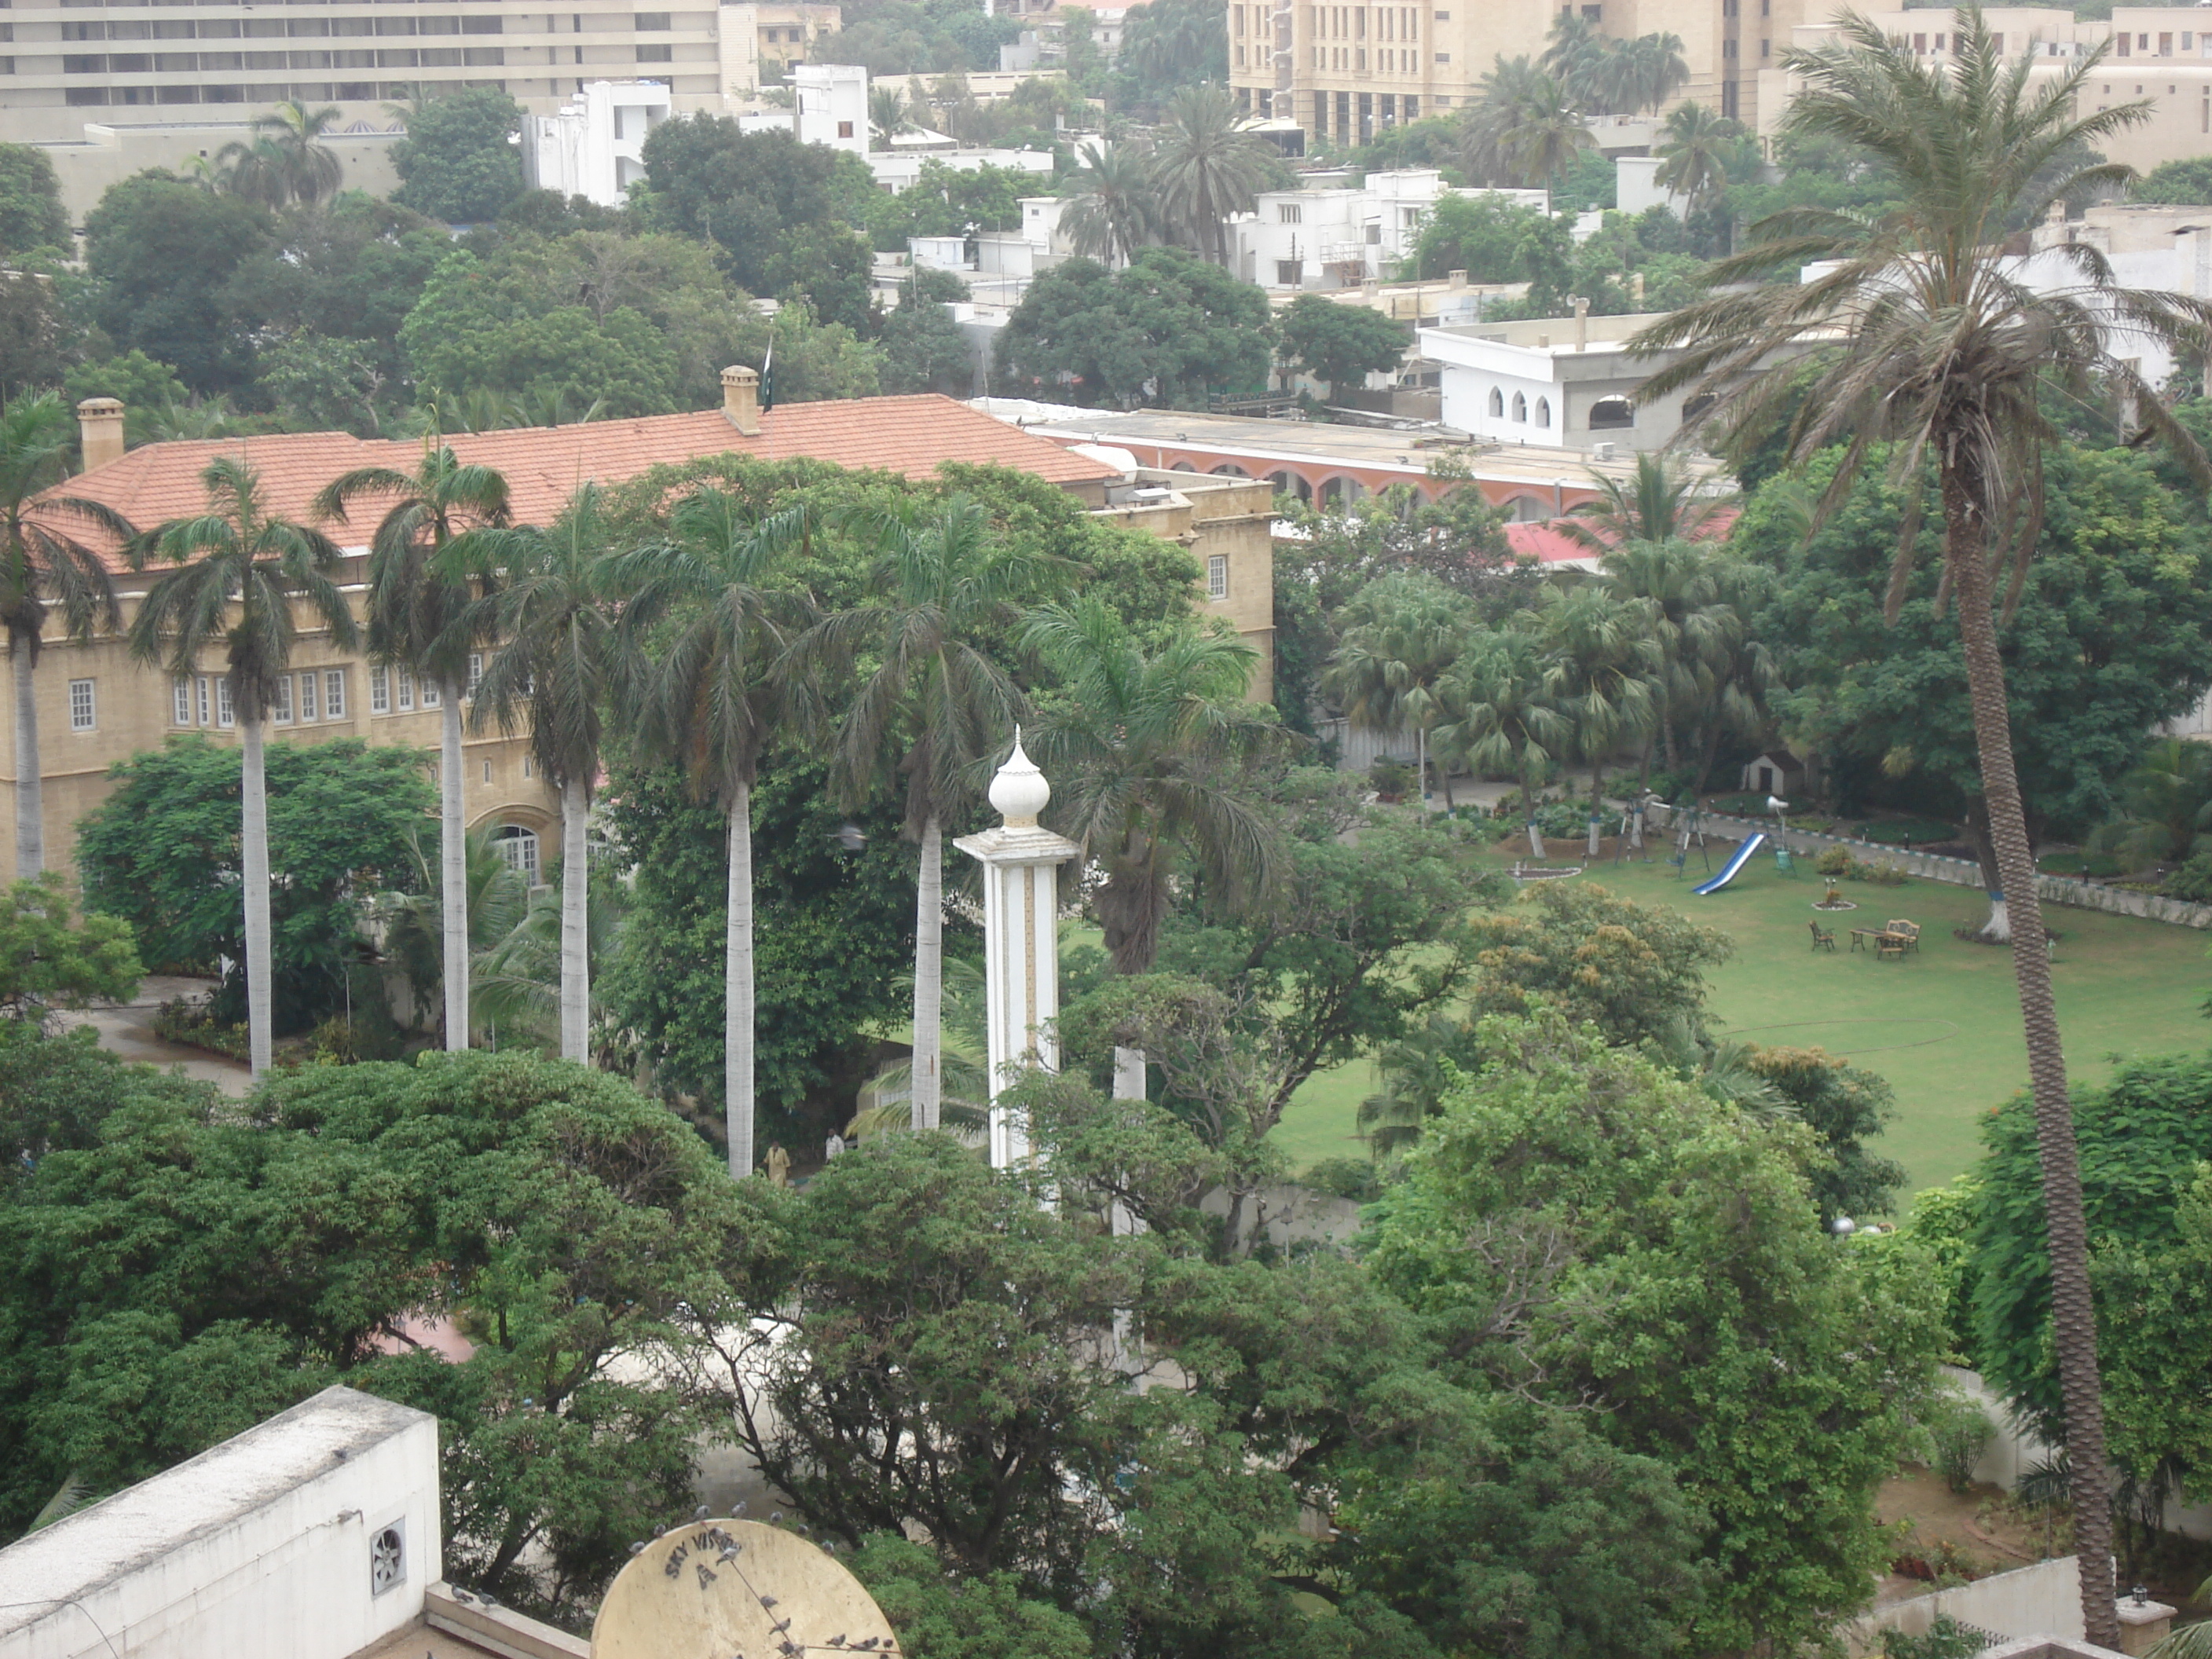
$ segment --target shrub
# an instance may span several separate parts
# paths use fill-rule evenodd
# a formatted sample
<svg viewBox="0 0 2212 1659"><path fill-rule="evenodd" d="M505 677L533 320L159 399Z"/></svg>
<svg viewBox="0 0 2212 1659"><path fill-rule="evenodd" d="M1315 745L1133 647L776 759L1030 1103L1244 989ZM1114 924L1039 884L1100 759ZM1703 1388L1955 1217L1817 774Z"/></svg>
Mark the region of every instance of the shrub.
<svg viewBox="0 0 2212 1659"><path fill-rule="evenodd" d="M1932 1463L1954 1493L1965 1493L1972 1486L1972 1472L1993 1436L1994 1428L1980 1406L1960 1395L1946 1393L1929 1411L1925 1425L1929 1437Z"/></svg>
<svg viewBox="0 0 2212 1659"><path fill-rule="evenodd" d="M1386 757L1373 762L1369 773L1370 786L1379 793L1386 795L1404 795L1414 788L1415 769L1412 764L1402 760Z"/></svg>
<svg viewBox="0 0 2212 1659"><path fill-rule="evenodd" d="M1964 1627L1948 1614L1937 1614L1927 1633L1915 1637L1896 1630L1884 1630L1881 1634L1881 1645L1884 1659L1971 1659L1985 1647L1984 1638Z"/></svg>
<svg viewBox="0 0 2212 1659"><path fill-rule="evenodd" d="M1549 839L1579 839L1586 836L1590 812L1590 804L1571 798L1542 803L1535 815L1540 831ZM1609 815L1601 810L1599 815L1602 820Z"/></svg>
<svg viewBox="0 0 2212 1659"><path fill-rule="evenodd" d="M2201 903L2212 902L2212 848L2194 852L2188 860L2167 875L2161 884L2160 890L2166 895L2185 902Z"/></svg>
<svg viewBox="0 0 2212 1659"><path fill-rule="evenodd" d="M1887 888L1899 887L1906 884L1909 878L1903 866L1889 862L1872 863L1859 861L1854 872L1856 878L1863 879L1875 885Z"/></svg>
<svg viewBox="0 0 2212 1659"><path fill-rule="evenodd" d="M1847 848L1838 846L1825 848L1814 860L1815 872L1829 878L1849 878L1854 874L1856 862Z"/></svg>
<svg viewBox="0 0 2212 1659"><path fill-rule="evenodd" d="M1381 1186L1376 1166L1368 1158L1335 1158L1318 1161L1305 1172L1299 1183L1313 1191L1364 1203L1379 1197Z"/></svg>

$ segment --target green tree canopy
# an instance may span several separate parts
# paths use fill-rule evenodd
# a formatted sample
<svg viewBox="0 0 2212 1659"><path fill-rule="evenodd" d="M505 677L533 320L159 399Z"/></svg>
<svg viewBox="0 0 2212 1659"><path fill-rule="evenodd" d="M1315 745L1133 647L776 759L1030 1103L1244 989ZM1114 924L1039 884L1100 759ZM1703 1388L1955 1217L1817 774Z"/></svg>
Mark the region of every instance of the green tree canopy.
<svg viewBox="0 0 2212 1659"><path fill-rule="evenodd" d="M2212 204L2212 155L2177 158L2158 165L2129 185L2129 198L2145 203L2200 205Z"/></svg>
<svg viewBox="0 0 2212 1659"><path fill-rule="evenodd" d="M495 87L471 87L442 94L418 104L407 116L407 137L394 147L392 160L402 182L393 198L399 204L429 217L458 224L494 220L524 189L520 154L514 141L522 130L523 111L512 97Z"/></svg>
<svg viewBox="0 0 2212 1659"><path fill-rule="evenodd" d="M0 892L0 1019L43 1024L51 1009L83 1009L94 1000L128 1001L143 975L128 925L113 917L94 914L72 927L73 909L59 873L49 870L35 879L21 879Z"/></svg>
<svg viewBox="0 0 2212 1659"><path fill-rule="evenodd" d="M119 350L140 349L173 368L194 392L211 392L242 386L250 377L252 352L228 301L228 285L240 270L275 244L274 223L265 210L235 196L213 194L161 173L149 171L112 187L87 216L85 255L94 319Z"/></svg>
<svg viewBox="0 0 2212 1659"><path fill-rule="evenodd" d="M415 868L410 833L429 812L434 799L416 752L343 739L309 745L272 744L266 752L272 915L275 1012L278 1030L298 1030L343 1006L362 908L374 892L406 890ZM212 973L222 959L234 965L216 994L216 1013L232 1020L243 1016L243 908L239 884L240 754L199 738L185 738L118 764L115 791L81 824L77 854L88 907L128 922L152 967Z"/></svg>
<svg viewBox="0 0 2212 1659"><path fill-rule="evenodd" d="M1869 1501L1908 1440L1906 1411L1925 1394L1941 1341L1936 1293L1911 1261L1838 1250L1818 1229L1805 1172L1819 1154L1808 1129L1760 1121L1557 1019L1486 1022L1471 1071L1382 1203L1371 1256L1376 1267L1474 1372L1538 1401L1584 1409L1583 1421L1615 1448L1662 1462L1704 1516L1700 1554L1711 1574L1675 1604L1692 1651L1817 1640L1867 1600L1868 1577L1890 1547Z"/></svg>
<svg viewBox="0 0 2212 1659"><path fill-rule="evenodd" d="M61 200L59 184L50 157L44 149L28 144L0 144L0 253L16 261L34 252L46 251L64 255L72 252L70 221Z"/></svg>
<svg viewBox="0 0 2212 1659"><path fill-rule="evenodd" d="M1252 391L1265 384L1273 327L1263 292L1179 249L1146 248L1125 269L1113 272L1089 259L1072 258L1034 281L999 338L994 381L1009 394L1122 407L1154 404L1172 407L1202 407L1208 391Z"/></svg>
<svg viewBox="0 0 2212 1659"><path fill-rule="evenodd" d="M1401 362L1407 344L1405 331L1395 321L1362 304L1341 304L1319 295L1300 295L1280 317L1279 349L1285 361L1328 386L1330 396L1362 389L1368 374L1395 370Z"/></svg>

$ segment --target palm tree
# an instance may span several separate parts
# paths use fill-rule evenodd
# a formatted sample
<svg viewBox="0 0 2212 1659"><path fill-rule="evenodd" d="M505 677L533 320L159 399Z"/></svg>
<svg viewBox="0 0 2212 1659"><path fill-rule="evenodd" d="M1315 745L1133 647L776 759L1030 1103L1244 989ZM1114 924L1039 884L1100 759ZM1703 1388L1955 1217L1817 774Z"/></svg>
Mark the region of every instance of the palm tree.
<svg viewBox="0 0 2212 1659"><path fill-rule="evenodd" d="M871 131L871 149L889 149L895 137L916 130L907 100L895 86L878 84L871 88L868 96L868 115Z"/></svg>
<svg viewBox="0 0 2212 1659"><path fill-rule="evenodd" d="M1224 266L1229 263L1228 218L1252 208L1257 191L1264 181L1272 151L1251 130L1251 121L1237 113L1227 88L1204 84L1176 92L1153 142L1152 178L1165 214L1198 252Z"/></svg>
<svg viewBox="0 0 2212 1659"><path fill-rule="evenodd" d="M1591 470L1589 477L1596 495L1572 507L1557 528L1600 554L1626 543L1705 539L1718 532L1715 515L1735 507L1737 497L1724 491L1706 492L1679 458L1644 452L1637 455L1634 473L1627 480Z"/></svg>
<svg viewBox="0 0 2212 1659"><path fill-rule="evenodd" d="M227 654L225 684L240 733L242 755L241 875L251 1066L255 1077L266 1073L272 1055L270 899L264 753L265 723L296 641L299 607L325 626L334 644L350 649L358 636L354 617L335 578L343 554L324 533L269 512L256 470L234 457L212 459L199 476L209 501L204 514L168 522L145 534L136 545L141 555L164 558L175 567L152 581L128 632L131 653L143 663L163 662L177 678L193 674L203 654L221 644Z"/></svg>
<svg viewBox="0 0 2212 1659"><path fill-rule="evenodd" d="M2094 844L2118 851L2132 870L2160 861L2179 863L2190 856L2200 835L2212 826L2212 748L2193 740L2166 737L2154 741L2126 781L2126 795L2121 814L2099 830Z"/></svg>
<svg viewBox="0 0 2212 1659"><path fill-rule="evenodd" d="M343 521L349 505L364 498L389 499L392 503L371 538L368 572L368 647L378 662L405 667L437 689L441 712L441 890L443 896L444 1042L448 1051L470 1047L469 961L462 711L471 647L487 643L486 635L456 626L481 592L482 579L468 574L474 562L455 545L473 531L506 525L509 518L507 483L495 469L462 464L449 447L428 445L411 474L379 466L353 471L328 484L316 497L313 509L321 520Z"/></svg>
<svg viewBox="0 0 2212 1659"><path fill-rule="evenodd" d="M1500 56L1479 83L1476 96L1464 117L1459 143L1462 165L1474 180L1494 184L1517 182L1519 178L1507 149L1507 138L1521 123L1522 111L1553 79L1546 70L1524 56L1508 60Z"/></svg>
<svg viewBox="0 0 2212 1659"><path fill-rule="evenodd" d="M1425 801L1429 791L1428 737L1444 713L1437 689L1439 681L1460 657L1473 617L1466 599L1424 573L1401 573L1376 578L1345 605L1337 618L1341 641L1321 678L1321 689L1358 728L1382 734L1413 726L1417 740L1417 768Z"/></svg>
<svg viewBox="0 0 2212 1659"><path fill-rule="evenodd" d="M1531 854L1540 860L1545 852L1535 819L1536 798L1555 763L1563 760L1573 738L1573 722L1550 685L1547 661L1533 634L1517 629L1478 636L1439 685L1438 693L1450 717L1434 734L1440 752L1463 759L1473 772L1510 772L1519 781Z"/></svg>
<svg viewBox="0 0 2212 1659"><path fill-rule="evenodd" d="M1723 629L1706 647L1705 662L1712 678L1702 715L1703 738L1696 773L1688 791L1692 799L1705 790L1715 764L1723 737L1730 731L1755 739L1772 726L1771 700L1782 684L1776 663L1764 641L1754 636L1750 623L1770 597L1776 580L1771 568L1739 557L1723 557L1714 562L1711 573L1718 600L1734 617L1735 625Z"/></svg>
<svg viewBox="0 0 2212 1659"><path fill-rule="evenodd" d="M311 111L296 99L279 102L272 111L253 118L252 128L268 148L270 161L283 189L283 198L310 209L337 192L343 178L343 165L323 140L341 117L336 105Z"/></svg>
<svg viewBox="0 0 2212 1659"><path fill-rule="evenodd" d="M76 422L58 394L51 392L17 398L0 410L0 628L4 628L12 666L16 763L15 872L18 881L40 875L44 867L42 768L34 676L48 617L58 610L66 637L88 643L100 628L120 629L122 617L106 562L68 527L72 519L122 546L137 532L128 521L104 505L82 498L47 493L68 477L78 436Z"/></svg>
<svg viewBox="0 0 2212 1659"><path fill-rule="evenodd" d="M784 626L796 606L769 586L775 562L789 549L803 546L811 522L804 507L760 520L726 491L708 487L685 497L670 514L673 541L619 557L609 568L612 590L629 595L621 624L633 636L659 629L673 611L676 625L659 660L635 690L639 734L647 750L684 768L697 793L720 801L726 817L725 1097L728 1168L740 1180L754 1170L755 995L750 801L760 757L776 724L779 698L774 668L787 643Z"/></svg>
<svg viewBox="0 0 2212 1659"><path fill-rule="evenodd" d="M1627 43L1622 51L1626 64L1624 83L1627 94L1624 101L1632 112L1646 109L1655 112L1690 77L1681 38L1669 32L1644 34Z"/></svg>
<svg viewBox="0 0 2212 1659"><path fill-rule="evenodd" d="M1510 168L1522 179L1542 179L1547 215L1552 211L1553 182L1578 156L1595 147L1597 141L1558 81L1547 77L1528 85L1515 107L1512 124L1502 135L1501 153Z"/></svg>
<svg viewBox="0 0 2212 1659"><path fill-rule="evenodd" d="M1741 125L1693 101L1680 105L1668 114L1664 125L1667 137L1655 152L1662 161L1654 180L1662 188L1689 199L1694 207L1709 201L1729 185L1728 161L1738 148L1742 131Z"/></svg>
<svg viewBox="0 0 2212 1659"><path fill-rule="evenodd" d="M831 616L808 630L793 646L799 693L810 722L830 728L842 788L855 801L881 781L903 781L907 830L921 846L917 890L912 1121L917 1130L938 1127L941 1094L943 826L946 815L965 808L976 793L975 770L986 757L1002 751L1023 704L1020 694L1004 670L987 655L981 641L1010 619L1049 566L1043 556L1008 549L994 536L985 508L965 496L953 496L926 514L917 507L854 519L850 524L881 549L871 576L874 601ZM822 685L830 675L856 666L861 675L840 718L827 719Z"/></svg>
<svg viewBox="0 0 2212 1659"><path fill-rule="evenodd" d="M469 983L465 965L458 976L450 972L443 860L425 854L420 832L412 840L418 891L379 895L374 907L382 927L381 956L410 989L417 1020L426 1018L435 997L442 997L456 981ZM467 833L464 842L465 911L468 928L462 949L471 960L509 935L525 916L530 895L523 877L502 854L489 827ZM477 1023L465 1015L465 1028Z"/></svg>
<svg viewBox="0 0 2212 1659"><path fill-rule="evenodd" d="M1209 891L1232 906L1271 886L1281 862L1275 836L1250 779L1247 762L1280 736L1279 726L1260 716L1243 701L1254 653L1238 641L1188 629L1154 652L1132 640L1109 606L1087 600L1040 609L1027 622L1023 641L1055 672L1063 694L1035 726L1031 742L1054 782L1054 821L1105 876L1092 898L1115 970L1130 975L1151 971L1181 860L1194 864Z"/></svg>
<svg viewBox="0 0 2212 1659"><path fill-rule="evenodd" d="M2109 1492L2078 1163L2033 863L2016 778L1994 595L1999 563L2011 564L2007 609L2016 600L2041 526L2043 446L2056 435L2042 402L2047 394L2101 398L2117 392L2201 474L2212 468L2106 331L2124 320L2130 354L2143 338L2199 344L2212 313L2205 301L2120 288L2101 252L2069 245L2075 285L2050 293L2028 290L2001 263L2007 224L2038 219L2051 201L2132 178L2127 167L2071 162L2148 117L2141 101L2095 108L2086 88L2103 58L2094 52L2038 83L2025 55L2008 61L1977 9L1957 12L1951 59L1926 66L1864 17L1846 16L1837 45L1784 59L1804 86L1784 115L1784 135L1851 145L1896 182L1897 204L1878 216L1799 210L1753 227L1754 245L1708 270L1715 288L1832 260L1814 281L1717 294L1640 334L1633 349L1680 350L1650 389L1706 388L1731 418L1786 423L1792 459L1843 445L1828 503L1837 501L1878 445L1889 448L1891 477L1912 489L1887 596L1892 616L1901 605L1917 559L1921 478L1933 470L1944 525L1940 596L1954 602L1969 683L1984 794L2002 884L1990 932L2010 936L2035 1103L2052 1270L2053 1324L2072 1476L2085 1627L2089 1641L2116 1646ZM1805 365L1778 366L1773 355L1811 330L1830 331L1833 341ZM1782 416L1782 380L1802 375L1802 407Z"/></svg>
<svg viewBox="0 0 2212 1659"><path fill-rule="evenodd" d="M1713 556L1705 548L1680 540L1651 541L1638 539L1622 543L1602 556L1602 583L1613 596L1642 608L1649 635L1656 647L1655 732L1670 771L1677 763L1677 723L1707 708L1717 690L1716 662L1727 655L1743 629L1742 619L1720 599ZM1648 778L1651 744L1646 742L1644 775Z"/></svg>
<svg viewBox="0 0 2212 1659"><path fill-rule="evenodd" d="M1590 769L1592 805L1601 798L1605 762L1623 741L1651 731L1656 717L1662 653L1644 606L1618 599L1599 585L1547 589L1530 617L1547 658L1547 681L1558 705L1572 720L1577 749Z"/></svg>
<svg viewBox="0 0 2212 1659"><path fill-rule="evenodd" d="M1076 255L1095 258L1110 266L1127 264L1139 249L1158 240L1160 206L1146 155L1133 145L1123 143L1102 152L1095 143L1085 143L1078 153L1079 165L1072 179L1075 187L1066 201L1060 223Z"/></svg>
<svg viewBox="0 0 2212 1659"><path fill-rule="evenodd" d="M588 1062L591 968L588 945L588 817L600 767L604 713L628 668L611 605L607 550L612 538L603 491L594 483L580 486L553 526L479 532L448 546L438 573L451 581L498 574L501 586L472 601L453 624L457 634L487 635L504 641L484 665L470 714L471 726L495 723L506 732L527 724L534 760L562 800L562 874L560 920L560 1051L563 1059Z"/></svg>
<svg viewBox="0 0 2212 1659"><path fill-rule="evenodd" d="M1593 21L1569 8L1561 9L1547 33L1548 44L1540 60L1570 101L1595 106L1607 100L1614 63L1621 49Z"/></svg>

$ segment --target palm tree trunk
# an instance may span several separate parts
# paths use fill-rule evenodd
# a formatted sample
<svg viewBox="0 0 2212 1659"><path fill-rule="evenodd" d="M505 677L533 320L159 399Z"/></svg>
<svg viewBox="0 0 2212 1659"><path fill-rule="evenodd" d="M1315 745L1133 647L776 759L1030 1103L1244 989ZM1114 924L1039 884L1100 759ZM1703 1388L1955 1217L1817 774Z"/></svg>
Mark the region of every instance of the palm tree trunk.
<svg viewBox="0 0 2212 1659"><path fill-rule="evenodd" d="M942 829L939 817L933 812L924 822L917 891L915 969L913 1010L911 1126L917 1132L939 1126L941 1092L942 919L943 889ZM987 1085L995 1090L997 1079Z"/></svg>
<svg viewBox="0 0 2212 1659"><path fill-rule="evenodd" d="M587 864L586 825L588 799L583 780L571 776L562 789L562 882L561 928L560 1038L562 1058L585 1063L588 1052L589 969L587 932Z"/></svg>
<svg viewBox="0 0 2212 1659"><path fill-rule="evenodd" d="M441 684L442 717L440 774L441 819L441 844L444 1047L450 1052L470 1047L470 951L460 685L447 682Z"/></svg>
<svg viewBox="0 0 2212 1659"><path fill-rule="evenodd" d="M272 1060L271 934L270 897L264 744L264 716L258 711L240 721L242 755L241 870L251 1070L257 1079L268 1073Z"/></svg>
<svg viewBox="0 0 2212 1659"><path fill-rule="evenodd" d="M16 815L15 879L21 880L35 877L43 872L43 791L33 671L28 640L11 635L9 642L13 664Z"/></svg>
<svg viewBox="0 0 2212 1659"><path fill-rule="evenodd" d="M726 1120L729 1170L734 1180L750 1175L754 1164L755 1002L752 862L750 829L750 787L741 781L733 787L728 805L726 933Z"/></svg>
<svg viewBox="0 0 2212 1659"><path fill-rule="evenodd" d="M1536 808L1530 774L1525 768L1521 775L1526 831L1532 855L1540 863L1545 856L1545 849L1536 820Z"/></svg>
<svg viewBox="0 0 2212 1659"><path fill-rule="evenodd" d="M1419 778L1417 795L1419 805L1425 814L1430 790L1428 768L1427 732L1425 727L1419 727L1417 731L1417 769Z"/></svg>
<svg viewBox="0 0 2212 1659"><path fill-rule="evenodd" d="M2075 1132L2040 908L2011 744L2005 681L1992 612L1985 531L1967 480L1952 465L1943 476L1947 550L1968 674L1984 794L2011 928L2013 963L2023 1021L2037 1127L2051 1263L2053 1332L2061 1384L2086 1639L2112 1650L2120 1645L2112 1577L2110 1498L2096 1343L2096 1319L2087 1268L2086 1231Z"/></svg>

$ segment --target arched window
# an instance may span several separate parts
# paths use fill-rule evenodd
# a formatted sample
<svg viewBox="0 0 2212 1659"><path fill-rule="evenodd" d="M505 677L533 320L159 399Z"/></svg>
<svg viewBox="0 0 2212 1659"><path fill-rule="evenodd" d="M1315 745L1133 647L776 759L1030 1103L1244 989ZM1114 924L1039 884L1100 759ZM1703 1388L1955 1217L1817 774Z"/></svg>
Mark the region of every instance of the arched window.
<svg viewBox="0 0 2212 1659"><path fill-rule="evenodd" d="M1500 388L1493 386L1489 393L1489 413L1493 417L1502 418L1504 412L1504 395Z"/></svg>
<svg viewBox="0 0 2212 1659"><path fill-rule="evenodd" d="M1626 398L1614 397L1599 399L1590 406L1588 426L1593 430L1620 429L1633 427L1633 407Z"/></svg>
<svg viewBox="0 0 2212 1659"><path fill-rule="evenodd" d="M1279 494L1291 495L1302 502L1311 502L1313 492L1310 483L1304 477L1287 469L1283 469L1268 475L1268 480L1275 488Z"/></svg>
<svg viewBox="0 0 2212 1659"><path fill-rule="evenodd" d="M1195 473L1197 470L1194 464L1187 460L1180 460L1172 464L1169 470L1185 472Z"/></svg>
<svg viewBox="0 0 2212 1659"><path fill-rule="evenodd" d="M1535 423L1540 427L1548 428L1551 424L1551 407L1547 397L1540 397L1535 406Z"/></svg>
<svg viewBox="0 0 2212 1659"><path fill-rule="evenodd" d="M1358 501L1365 493L1357 480L1338 475L1324 481L1317 493L1317 500L1324 505L1347 506Z"/></svg>
<svg viewBox="0 0 2212 1659"><path fill-rule="evenodd" d="M1512 401L1512 418L1516 422L1525 423L1528 417L1527 400L1524 394L1516 392Z"/></svg>
<svg viewBox="0 0 2212 1659"><path fill-rule="evenodd" d="M1225 464L1212 468L1210 476L1249 478L1250 475L1244 469L1234 464Z"/></svg>
<svg viewBox="0 0 2212 1659"><path fill-rule="evenodd" d="M1550 516L1549 503L1540 497L1522 495L1513 497L1505 504L1508 521L1516 523L1528 523L1543 521Z"/></svg>
<svg viewBox="0 0 2212 1659"><path fill-rule="evenodd" d="M540 844L538 834L522 826L510 823L499 828L492 838L493 847L507 866L522 877L526 885L534 888L541 884Z"/></svg>

